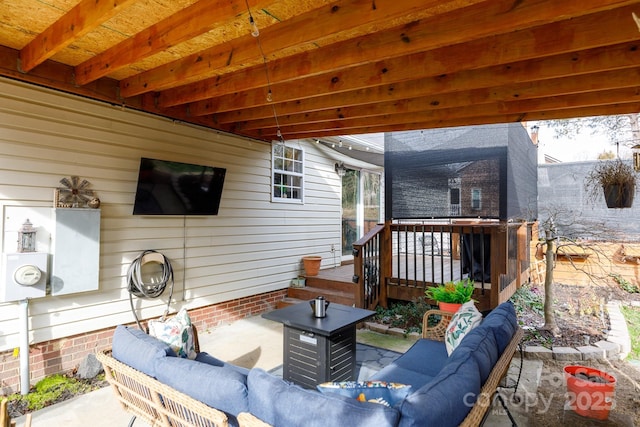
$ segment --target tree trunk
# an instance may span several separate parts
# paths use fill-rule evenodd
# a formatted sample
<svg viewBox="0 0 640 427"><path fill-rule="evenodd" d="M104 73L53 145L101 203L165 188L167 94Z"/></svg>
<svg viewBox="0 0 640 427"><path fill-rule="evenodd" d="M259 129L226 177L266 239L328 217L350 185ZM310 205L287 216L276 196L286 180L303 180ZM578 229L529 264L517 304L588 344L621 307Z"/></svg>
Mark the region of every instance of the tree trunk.
<svg viewBox="0 0 640 427"><path fill-rule="evenodd" d="M547 248L545 256L546 269L544 289L545 289L544 314L545 323L542 329L550 331L555 335L558 335L560 331L557 325L553 309L553 279L554 257L554 239L552 230L546 228L545 233L545 237Z"/></svg>

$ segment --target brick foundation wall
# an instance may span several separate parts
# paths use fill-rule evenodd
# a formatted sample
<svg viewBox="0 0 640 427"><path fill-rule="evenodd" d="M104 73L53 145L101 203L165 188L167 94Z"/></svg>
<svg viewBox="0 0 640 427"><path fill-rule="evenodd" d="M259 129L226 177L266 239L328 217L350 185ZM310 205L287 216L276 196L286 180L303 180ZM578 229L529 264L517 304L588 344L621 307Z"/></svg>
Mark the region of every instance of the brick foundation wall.
<svg viewBox="0 0 640 427"><path fill-rule="evenodd" d="M32 385L47 376L71 371L77 368L82 360L89 354L110 347L114 328L110 327L102 330L94 331L70 337L30 345L30 381ZM200 331L245 318L257 315L275 308L277 302L282 300L286 297L287 289L276 291L238 299L200 308L189 310L189 314L193 323ZM0 394L5 395L19 392L20 377L19 366L19 356L12 351L0 352Z"/></svg>

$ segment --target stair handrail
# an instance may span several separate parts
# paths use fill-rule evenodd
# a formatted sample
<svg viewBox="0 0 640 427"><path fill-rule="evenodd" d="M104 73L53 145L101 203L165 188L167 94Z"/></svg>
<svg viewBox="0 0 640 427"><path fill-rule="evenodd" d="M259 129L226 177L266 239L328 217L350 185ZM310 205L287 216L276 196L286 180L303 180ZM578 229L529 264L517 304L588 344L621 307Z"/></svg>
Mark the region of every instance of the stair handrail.
<svg viewBox="0 0 640 427"><path fill-rule="evenodd" d="M356 306L360 308L375 309L378 304L386 307L386 277L388 269L386 259L388 257L389 251L385 249L384 245L388 244L388 227L384 224L377 224L361 238L353 243L354 274L352 280L357 285L355 295Z"/></svg>

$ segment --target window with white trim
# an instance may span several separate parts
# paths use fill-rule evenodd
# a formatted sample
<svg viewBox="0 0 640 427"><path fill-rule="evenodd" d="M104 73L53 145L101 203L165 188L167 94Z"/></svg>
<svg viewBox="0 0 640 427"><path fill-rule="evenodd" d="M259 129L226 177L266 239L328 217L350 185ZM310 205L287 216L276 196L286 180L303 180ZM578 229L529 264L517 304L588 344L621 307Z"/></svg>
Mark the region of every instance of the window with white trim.
<svg viewBox="0 0 640 427"><path fill-rule="evenodd" d="M475 188L471 190L471 209L474 210L480 210L481 208L481 189L477 188Z"/></svg>
<svg viewBox="0 0 640 427"><path fill-rule="evenodd" d="M272 145L272 200L282 202L294 202L301 203L303 200L304 166L304 153L302 149L288 146L284 144L278 143Z"/></svg>

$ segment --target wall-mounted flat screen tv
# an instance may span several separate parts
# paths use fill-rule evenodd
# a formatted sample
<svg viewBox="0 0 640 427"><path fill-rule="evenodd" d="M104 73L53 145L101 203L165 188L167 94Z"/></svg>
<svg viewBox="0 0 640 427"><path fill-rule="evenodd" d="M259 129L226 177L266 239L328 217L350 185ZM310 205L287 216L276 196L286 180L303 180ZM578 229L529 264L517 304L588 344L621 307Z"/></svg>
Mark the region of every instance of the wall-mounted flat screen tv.
<svg viewBox="0 0 640 427"><path fill-rule="evenodd" d="M218 215L219 206L226 172L224 168L145 158L141 158L133 214L142 215Z"/></svg>

